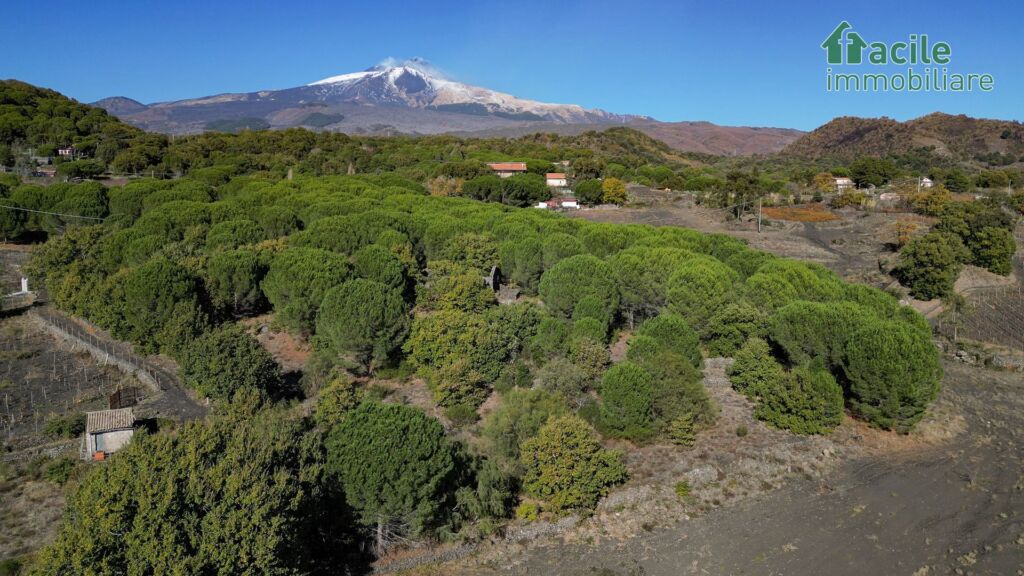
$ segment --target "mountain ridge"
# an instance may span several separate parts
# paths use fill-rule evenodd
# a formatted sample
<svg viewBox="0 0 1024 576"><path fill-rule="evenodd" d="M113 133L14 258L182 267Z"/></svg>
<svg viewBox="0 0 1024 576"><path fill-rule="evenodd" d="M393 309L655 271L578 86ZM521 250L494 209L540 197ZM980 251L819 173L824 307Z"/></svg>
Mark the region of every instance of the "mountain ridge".
<svg viewBox="0 0 1024 576"><path fill-rule="evenodd" d="M662 123L648 116L615 113L575 105L540 102L451 80L421 58L374 66L362 71L332 76L297 87L241 93L226 92L202 97L147 104L122 96L108 97L93 103L126 122L145 130L175 134L184 134L231 129L302 127L355 134L422 135L446 133L485 137L545 132L574 134L616 126L631 126L684 152L730 155L764 154L778 151L801 135L801 131L779 128L728 127L702 122Z"/></svg>
<svg viewBox="0 0 1024 576"><path fill-rule="evenodd" d="M868 118L848 116L838 117L805 134L784 149L782 155L807 158L825 158L848 161L860 156L896 156L924 152L950 161L995 160L1005 165L1024 161L1024 124L1017 121L975 118L961 114L954 115L936 111L929 114L901 122L888 117Z"/></svg>

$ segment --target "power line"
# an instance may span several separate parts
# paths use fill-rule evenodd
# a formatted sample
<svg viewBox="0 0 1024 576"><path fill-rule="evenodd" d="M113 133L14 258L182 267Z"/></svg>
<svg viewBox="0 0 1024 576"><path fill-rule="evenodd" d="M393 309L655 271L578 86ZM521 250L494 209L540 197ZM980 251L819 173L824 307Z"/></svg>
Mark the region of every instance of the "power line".
<svg viewBox="0 0 1024 576"><path fill-rule="evenodd" d="M103 221L105 218L94 217L79 215L58 213L54 212L43 211L7 205L0 205L0 208L12 210L56 216L70 218L88 219L90 220Z"/></svg>

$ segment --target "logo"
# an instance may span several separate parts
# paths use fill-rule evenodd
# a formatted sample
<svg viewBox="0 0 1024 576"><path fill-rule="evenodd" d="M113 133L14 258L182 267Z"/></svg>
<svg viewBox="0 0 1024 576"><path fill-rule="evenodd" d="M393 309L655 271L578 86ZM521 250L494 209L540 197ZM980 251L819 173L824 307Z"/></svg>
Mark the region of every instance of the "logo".
<svg viewBox="0 0 1024 576"><path fill-rule="evenodd" d="M819 46L826 52L826 91L853 92L873 91L944 92L967 92L978 91L987 92L993 90L995 81L991 74L950 72L948 66L952 60L952 46L946 41L933 42L927 34L910 34L906 40L888 43L880 41L866 41L848 21L841 21ZM858 66L863 65L878 67L877 71L845 73L833 71L832 66ZM887 73L883 67L906 66L905 70Z"/></svg>

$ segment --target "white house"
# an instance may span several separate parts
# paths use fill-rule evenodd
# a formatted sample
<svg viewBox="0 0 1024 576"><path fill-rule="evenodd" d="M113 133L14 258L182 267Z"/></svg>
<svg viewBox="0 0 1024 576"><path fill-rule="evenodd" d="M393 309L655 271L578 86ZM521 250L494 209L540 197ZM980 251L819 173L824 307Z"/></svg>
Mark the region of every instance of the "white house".
<svg viewBox="0 0 1024 576"><path fill-rule="evenodd" d="M931 188L934 184L933 180L927 177L925 177L920 180L920 187L923 188Z"/></svg>
<svg viewBox="0 0 1024 576"><path fill-rule="evenodd" d="M855 186L851 178L847 177L835 177L833 178L837 193L838 192L842 192Z"/></svg>
<svg viewBox="0 0 1024 576"><path fill-rule="evenodd" d="M539 202L533 207L540 209L560 209L564 210L569 209L579 209L580 207L578 200L574 197L565 196L567 197L558 197L552 198L546 201Z"/></svg>
<svg viewBox="0 0 1024 576"><path fill-rule="evenodd" d="M106 456L119 450L129 443L134 434L135 416L132 408L122 408L124 409L104 410L86 413L85 448L83 455L83 459L103 460Z"/></svg>
<svg viewBox="0 0 1024 576"><path fill-rule="evenodd" d="M491 168L499 177L506 178L516 174L526 173L527 169L526 163L522 162L505 162L503 163L487 163L487 166Z"/></svg>
<svg viewBox="0 0 1024 576"><path fill-rule="evenodd" d="M70 146L60 147L57 151L59 156L73 159L76 155L77 149L72 145Z"/></svg>
<svg viewBox="0 0 1024 576"><path fill-rule="evenodd" d="M558 187L562 188L567 186L567 179L565 173L546 173L546 180L547 186L552 187Z"/></svg>

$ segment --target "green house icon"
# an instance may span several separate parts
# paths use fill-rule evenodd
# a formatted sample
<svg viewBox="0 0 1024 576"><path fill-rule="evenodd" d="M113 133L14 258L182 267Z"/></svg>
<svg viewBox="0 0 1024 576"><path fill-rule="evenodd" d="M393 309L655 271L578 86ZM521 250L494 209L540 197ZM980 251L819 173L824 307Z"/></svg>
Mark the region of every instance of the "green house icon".
<svg viewBox="0 0 1024 576"><path fill-rule="evenodd" d="M846 21L842 21L830 34L821 45L821 48L825 49L827 53L827 63L831 65L838 65L843 64L843 39L844 33L853 27Z"/></svg>

